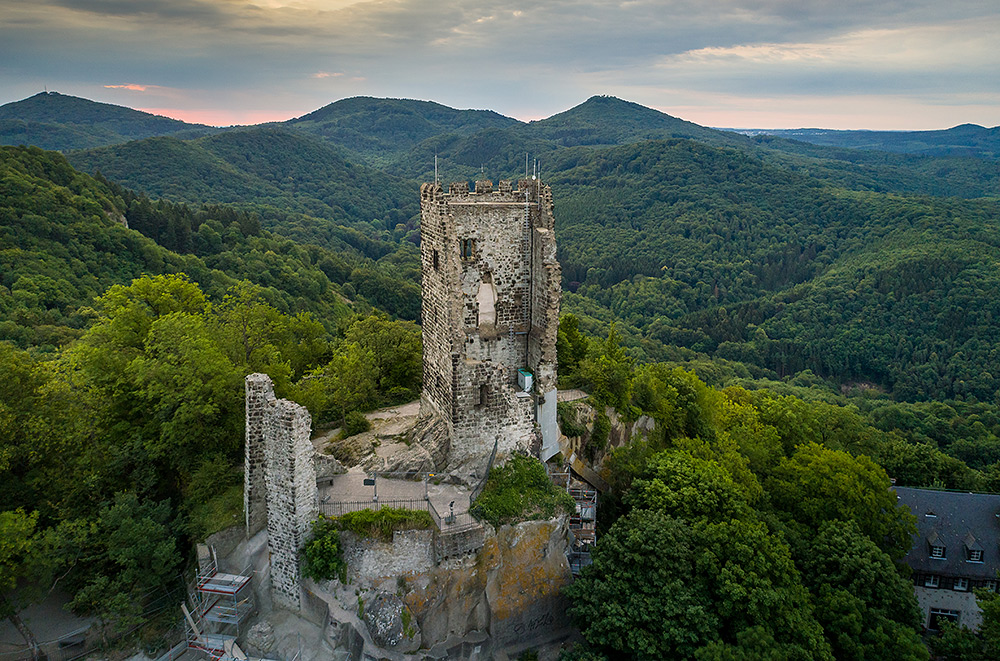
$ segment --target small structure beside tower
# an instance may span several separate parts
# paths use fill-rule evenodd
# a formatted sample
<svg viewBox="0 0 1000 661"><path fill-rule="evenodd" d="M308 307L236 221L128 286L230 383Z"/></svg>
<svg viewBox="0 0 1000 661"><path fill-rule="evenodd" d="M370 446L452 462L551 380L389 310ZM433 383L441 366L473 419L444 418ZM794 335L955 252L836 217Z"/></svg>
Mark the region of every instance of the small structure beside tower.
<svg viewBox="0 0 1000 661"><path fill-rule="evenodd" d="M500 181L495 191L491 181L477 181L473 192L465 182L451 184L447 192L436 182L421 186L421 224L423 375L422 405L445 420L451 441L449 466L461 466L489 454L495 442L501 455L519 448L537 455L544 461L559 452L556 406L557 366L556 345L562 273L557 259L551 189L534 178L521 180L515 190L509 181Z"/></svg>

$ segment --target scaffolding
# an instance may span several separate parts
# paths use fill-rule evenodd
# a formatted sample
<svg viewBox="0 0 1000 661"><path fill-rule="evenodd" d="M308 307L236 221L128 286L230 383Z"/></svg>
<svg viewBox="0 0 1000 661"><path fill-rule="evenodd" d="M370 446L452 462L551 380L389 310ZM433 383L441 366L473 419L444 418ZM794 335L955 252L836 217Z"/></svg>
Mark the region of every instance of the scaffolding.
<svg viewBox="0 0 1000 661"><path fill-rule="evenodd" d="M218 563L214 548L210 548L199 560L199 571L190 594L191 609L182 604L185 619L188 648L203 652L216 661L240 661L246 657L235 643L244 622L255 610L252 585L253 568L248 566L241 574L222 573L218 569Z"/></svg>
<svg viewBox="0 0 1000 661"><path fill-rule="evenodd" d="M571 472L550 472L550 478L555 485L566 489L567 493L574 499L575 505L574 511L569 518L570 548L566 553L573 576L578 576L584 567L591 564L590 550L596 543L597 491L584 482L573 479Z"/></svg>

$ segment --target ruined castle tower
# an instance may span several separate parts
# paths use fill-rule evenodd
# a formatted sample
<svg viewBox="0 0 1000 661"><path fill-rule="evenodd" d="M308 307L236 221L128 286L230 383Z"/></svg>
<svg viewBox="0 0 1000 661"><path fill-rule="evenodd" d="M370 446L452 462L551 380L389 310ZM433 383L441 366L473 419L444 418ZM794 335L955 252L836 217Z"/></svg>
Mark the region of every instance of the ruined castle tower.
<svg viewBox="0 0 1000 661"><path fill-rule="evenodd" d="M457 465L489 453L497 440L500 453L531 446L537 428L541 435L540 459L546 460L559 451L556 417L556 344L561 285L553 227L553 208L550 188L537 181L524 179L515 191L509 181L500 181L495 192L490 181L479 181L471 193L467 183L454 183L446 193L438 183L421 186L422 327L424 388L422 400L447 422L451 440L451 464Z"/></svg>
<svg viewBox="0 0 1000 661"><path fill-rule="evenodd" d="M312 456L311 417L306 408L293 402L275 397L271 380L266 374L255 373L246 376L246 424L244 505L248 538L267 526L272 599L276 605L298 612L301 607L299 564L300 551L307 539L318 508L316 478Z"/></svg>

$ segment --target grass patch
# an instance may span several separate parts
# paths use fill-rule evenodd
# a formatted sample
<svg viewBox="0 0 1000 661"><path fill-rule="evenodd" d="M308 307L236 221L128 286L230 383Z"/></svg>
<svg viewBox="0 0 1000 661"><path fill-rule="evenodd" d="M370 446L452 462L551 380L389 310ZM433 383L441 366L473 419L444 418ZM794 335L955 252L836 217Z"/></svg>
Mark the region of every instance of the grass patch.
<svg viewBox="0 0 1000 661"><path fill-rule="evenodd" d="M492 468L484 489L471 508L472 515L496 526L528 520L548 519L561 512L566 513L573 511L575 503L566 491L552 484L542 464L536 459L521 455L515 455L502 466Z"/></svg>
<svg viewBox="0 0 1000 661"><path fill-rule="evenodd" d="M396 530L428 529L435 525L431 516L427 511L385 507L377 510L367 509L346 514L336 520L342 530L348 530L362 537L369 537L391 543L393 534Z"/></svg>

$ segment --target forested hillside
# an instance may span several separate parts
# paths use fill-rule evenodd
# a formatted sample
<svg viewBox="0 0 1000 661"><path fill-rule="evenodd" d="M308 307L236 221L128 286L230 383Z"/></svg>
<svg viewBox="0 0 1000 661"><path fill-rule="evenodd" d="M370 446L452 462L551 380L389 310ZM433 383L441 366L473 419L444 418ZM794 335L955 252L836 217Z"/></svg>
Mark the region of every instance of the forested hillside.
<svg viewBox="0 0 1000 661"><path fill-rule="evenodd" d="M553 191L565 293L558 355L563 385L585 387L599 406L613 405L627 421L645 413L658 422L653 438L608 454L605 438L591 437L586 458L605 462L614 493L602 506L604 533L592 571L573 589L580 626L595 658L642 646L652 658L758 658L768 649L794 658L925 658L905 583L892 564L904 549L910 525L888 499L887 483L973 490L1000 490L1000 409L996 338L1000 336L1000 207L996 161L853 152L764 137L729 136L615 99L597 98L551 119L525 124L484 111L456 111L431 103L362 99L336 103L298 122L226 131L193 139L158 137L68 155L20 147L0 147L0 530L12 551L0 564L0 584L60 576L75 609L121 627L148 617L151 593L173 594L191 542L239 518L243 375L256 370L270 373L280 394L307 404L319 424L354 424L362 410L415 397L420 388L418 180L431 178L436 154L443 181L521 176L534 156ZM733 606L745 592L759 607L743 612ZM630 594L651 595L646 602L620 601Z"/></svg>
<svg viewBox="0 0 1000 661"><path fill-rule="evenodd" d="M218 131L213 127L194 124L110 104L99 103L54 92L43 92L24 100L0 106L0 145L32 145L47 149L70 150L117 144L148 137L170 135L189 138Z"/></svg>
<svg viewBox="0 0 1000 661"><path fill-rule="evenodd" d="M123 145L70 154L71 163L86 171L98 171L115 181L153 197L192 204L209 202L230 204L249 208L264 207L283 214L298 213L326 219L334 224L359 228L377 234L384 231L391 232L399 225L412 229L418 201L413 194L415 183L364 166L347 163L339 149L296 132L277 127L256 127L231 131L191 141L183 141L167 137L131 142Z"/></svg>
<svg viewBox="0 0 1000 661"><path fill-rule="evenodd" d="M411 400L420 389L420 335L415 322L394 319L371 304L413 318L419 308L419 291L400 252L376 262L355 249L336 252L270 235L256 215L226 206L189 207L153 200L73 170L62 155L33 148L0 147L0 446L0 616L9 617L58 581L74 612L94 616L113 633L144 622L163 627L176 623L174 606L184 598L181 574L193 541L240 520L242 504L243 377L250 372L268 372L279 394L307 404L317 424L340 424L359 409ZM12 590L23 578L31 581L25 589Z"/></svg>
<svg viewBox="0 0 1000 661"><path fill-rule="evenodd" d="M308 132L271 127L233 131L192 141L161 138L72 155L73 161L156 196L189 201L223 201L263 207L266 228L335 249L362 236L382 240L380 258L396 240L416 241L416 178L431 178L436 157L442 180L524 176L525 154L541 161L542 176L553 185L559 246L568 306L592 333L616 319L639 357L663 358L680 348L740 362L782 378L806 369L836 383L868 382L900 399L914 401L971 397L991 402L1000 385L989 366L999 322L989 293L996 285L999 161L980 158L928 157L824 147L765 136L752 138L701 127L613 97L595 97L575 108L529 125L481 111L457 111L419 101L345 99L285 125ZM404 179L343 160L341 153L376 164ZM353 238L328 228L339 225L357 229Z"/></svg>

